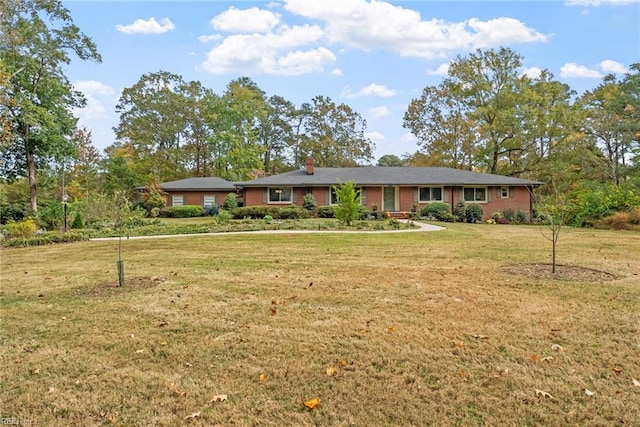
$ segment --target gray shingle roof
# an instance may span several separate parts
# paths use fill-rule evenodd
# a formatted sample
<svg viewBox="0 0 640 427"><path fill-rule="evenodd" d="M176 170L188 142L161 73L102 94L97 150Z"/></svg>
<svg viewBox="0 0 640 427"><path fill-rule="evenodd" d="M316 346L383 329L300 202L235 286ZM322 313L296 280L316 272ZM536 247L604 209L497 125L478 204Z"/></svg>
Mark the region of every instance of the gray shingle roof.
<svg viewBox="0 0 640 427"><path fill-rule="evenodd" d="M234 183L217 177L194 177L170 182L162 183L161 188L165 191L229 191L235 191L236 189Z"/></svg>
<svg viewBox="0 0 640 427"><path fill-rule="evenodd" d="M540 185L542 182L498 175L488 174L442 167L384 167L369 166L365 167L343 168L323 168L315 167L313 175L308 175L304 169L238 183L236 185L247 187L282 186L328 186L352 180L357 185L471 185Z"/></svg>

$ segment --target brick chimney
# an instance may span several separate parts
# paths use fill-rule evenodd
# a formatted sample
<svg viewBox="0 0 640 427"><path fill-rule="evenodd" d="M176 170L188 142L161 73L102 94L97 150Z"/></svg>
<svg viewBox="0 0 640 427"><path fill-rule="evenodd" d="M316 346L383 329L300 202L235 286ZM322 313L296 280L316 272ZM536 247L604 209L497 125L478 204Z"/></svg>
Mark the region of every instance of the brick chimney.
<svg viewBox="0 0 640 427"><path fill-rule="evenodd" d="M306 160L306 173L309 175L313 175L314 173L314 165L315 161L314 158L310 157L309 156Z"/></svg>

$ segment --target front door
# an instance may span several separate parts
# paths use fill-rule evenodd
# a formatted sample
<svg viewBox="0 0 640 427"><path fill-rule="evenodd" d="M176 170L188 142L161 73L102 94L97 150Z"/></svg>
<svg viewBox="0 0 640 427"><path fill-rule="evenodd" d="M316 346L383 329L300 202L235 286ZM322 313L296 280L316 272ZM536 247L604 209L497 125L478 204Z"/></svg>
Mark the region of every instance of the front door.
<svg viewBox="0 0 640 427"><path fill-rule="evenodd" d="M384 187L383 196L383 201L384 211L392 212L396 211L395 196L396 194L395 187Z"/></svg>

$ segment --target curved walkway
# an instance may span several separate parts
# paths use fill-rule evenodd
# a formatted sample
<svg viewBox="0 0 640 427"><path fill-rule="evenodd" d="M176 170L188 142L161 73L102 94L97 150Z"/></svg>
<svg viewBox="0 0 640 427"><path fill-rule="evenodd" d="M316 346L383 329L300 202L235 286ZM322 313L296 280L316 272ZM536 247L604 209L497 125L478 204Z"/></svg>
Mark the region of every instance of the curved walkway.
<svg viewBox="0 0 640 427"><path fill-rule="evenodd" d="M445 227L437 226L413 221L418 228L395 230L374 230L368 231L346 230L269 230L247 231L219 232L186 234L166 235L139 236L123 237L124 239L133 240L167 238L171 238L193 236L216 236L239 235L262 234L307 234L314 233L318 234L327 233L334 233L355 234L364 233L369 234L418 232L435 231L445 230ZM118 240L118 237L109 237L105 238L91 238L90 241L107 241ZM401 222L407 222L406 220Z"/></svg>

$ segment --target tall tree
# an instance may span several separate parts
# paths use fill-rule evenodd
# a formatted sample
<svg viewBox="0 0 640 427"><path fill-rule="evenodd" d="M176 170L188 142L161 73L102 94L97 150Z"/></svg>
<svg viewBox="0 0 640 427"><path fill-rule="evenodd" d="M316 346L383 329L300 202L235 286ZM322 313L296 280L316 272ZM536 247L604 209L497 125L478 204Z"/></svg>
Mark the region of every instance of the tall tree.
<svg viewBox="0 0 640 427"><path fill-rule="evenodd" d="M92 144L91 131L84 127L76 130L73 137L77 142L77 154L73 163L73 167L69 177L68 192L76 197L86 199L92 194L100 191L100 178L99 174L101 157L98 151Z"/></svg>
<svg viewBox="0 0 640 427"><path fill-rule="evenodd" d="M365 136L366 122L360 115L345 104L336 105L330 98L322 96L316 96L312 101L311 109L307 111L304 124L305 130L304 136L301 140L300 151L305 155L315 157L317 166L326 167L351 167L373 160L372 154L375 144Z"/></svg>
<svg viewBox="0 0 640 427"><path fill-rule="evenodd" d="M384 167L398 167L407 165L407 161L402 159L395 155L383 155L378 159L377 166Z"/></svg>
<svg viewBox="0 0 640 427"><path fill-rule="evenodd" d="M120 124L114 129L117 139L116 146L130 145L136 157L135 167L141 176L163 180L177 179L186 176L186 169L181 151L185 127L184 97L178 91L185 83L181 76L163 71L143 75L133 86L124 89L115 110L120 114Z"/></svg>
<svg viewBox="0 0 640 427"><path fill-rule="evenodd" d="M294 146L296 141L295 128L297 121L297 112L294 104L280 96L273 96L268 99L268 105L267 114L264 121L260 124L259 133L260 142L263 148L263 163L266 174L277 174L291 169L294 163L293 159L287 158L288 150Z"/></svg>
<svg viewBox="0 0 640 427"><path fill-rule="evenodd" d="M4 106L9 119L13 136L10 144L3 148L2 156L8 159L7 166L14 168L13 173L18 176L27 176L30 193L30 209L37 214L37 167L53 158L72 155L75 147L70 137L75 128L76 120L71 112L73 108L83 106L85 101L81 93L74 91L63 70L63 66L70 63L72 53L82 60L102 61L95 44L74 25L70 14L60 0L11 0L3 2L3 9L0 15L0 58L10 79L3 91L13 102Z"/></svg>

